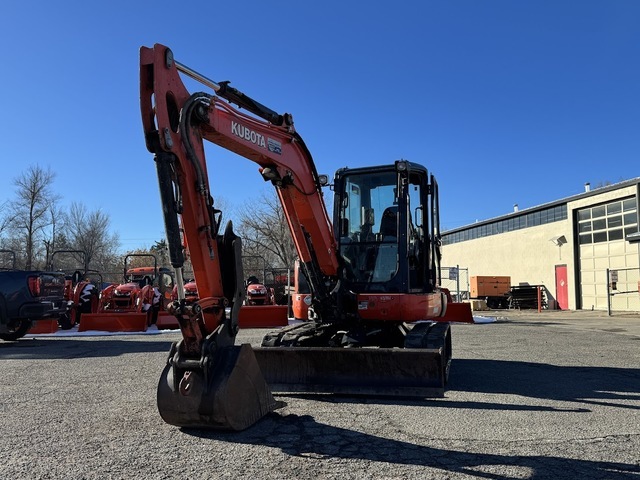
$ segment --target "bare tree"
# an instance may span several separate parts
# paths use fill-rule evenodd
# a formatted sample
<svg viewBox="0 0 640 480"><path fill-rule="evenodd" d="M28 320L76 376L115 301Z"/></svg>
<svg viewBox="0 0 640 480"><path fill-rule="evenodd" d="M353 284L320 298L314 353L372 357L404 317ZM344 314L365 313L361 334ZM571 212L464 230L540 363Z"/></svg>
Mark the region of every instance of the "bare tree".
<svg viewBox="0 0 640 480"><path fill-rule="evenodd" d="M297 255L284 211L275 193L269 194L265 193L257 200L251 200L242 208L239 217L239 225L238 230L243 242L243 256L263 257L267 264L273 267L291 267Z"/></svg>
<svg viewBox="0 0 640 480"><path fill-rule="evenodd" d="M119 244L119 239L117 234L109 232L110 217L99 209L88 213L86 206L80 203L73 202L69 211L66 230L69 244L72 248L85 252L87 265L91 265L100 270L106 270L112 266Z"/></svg>
<svg viewBox="0 0 640 480"><path fill-rule="evenodd" d="M11 218L10 215L5 214L0 217L0 238L3 238L3 233L8 230L8 228L10 225ZM0 206L0 211L3 212L7 212L9 202L3 202Z"/></svg>
<svg viewBox="0 0 640 480"><path fill-rule="evenodd" d="M48 210L50 222L49 234L42 238L46 253L46 264L51 265L52 258L55 251L59 249L63 249L67 248L67 241L64 227L66 220L66 216L63 210L56 204L50 204Z"/></svg>
<svg viewBox="0 0 640 480"><path fill-rule="evenodd" d="M21 248L25 256L24 261L25 269L29 270L33 268L36 258L40 252L42 237L44 229L51 224L51 219L48 214L52 205L56 204L60 197L52 193L51 188L55 175L49 168L45 169L33 164L22 174L14 180L17 198L9 203L9 208L11 221L8 228L14 232L16 242Z"/></svg>

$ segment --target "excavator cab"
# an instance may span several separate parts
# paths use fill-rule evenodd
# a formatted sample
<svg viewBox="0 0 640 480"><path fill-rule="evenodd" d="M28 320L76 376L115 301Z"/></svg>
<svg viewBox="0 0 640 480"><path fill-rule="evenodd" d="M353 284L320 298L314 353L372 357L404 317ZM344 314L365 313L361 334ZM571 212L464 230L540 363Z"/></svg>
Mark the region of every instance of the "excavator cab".
<svg viewBox="0 0 640 480"><path fill-rule="evenodd" d="M428 173L424 167L404 161L399 161L392 165L380 167L338 170L334 182L335 197L334 224L340 226L337 236L338 248L345 267L343 280L349 290L359 293L421 293L434 291L438 267L437 256L430 238L426 233L432 225L434 229L432 237L437 235L437 220L425 218L424 211L433 211L431 204L437 203L435 181L430 184Z"/></svg>
<svg viewBox="0 0 640 480"><path fill-rule="evenodd" d="M421 165L401 160L390 165L338 170L334 178L334 233L341 265L339 281L328 300L317 298L317 292L313 290L308 323L292 326L266 335L261 348L254 349L263 374L273 392L325 392L369 395L435 397L444 395L452 357L450 320L472 322L470 308L451 303L444 290L439 287L440 271L438 187L434 177ZM308 276L314 274L311 266L303 264ZM326 304L339 306L333 311L327 309ZM447 310L452 306L453 317L447 316Z"/></svg>

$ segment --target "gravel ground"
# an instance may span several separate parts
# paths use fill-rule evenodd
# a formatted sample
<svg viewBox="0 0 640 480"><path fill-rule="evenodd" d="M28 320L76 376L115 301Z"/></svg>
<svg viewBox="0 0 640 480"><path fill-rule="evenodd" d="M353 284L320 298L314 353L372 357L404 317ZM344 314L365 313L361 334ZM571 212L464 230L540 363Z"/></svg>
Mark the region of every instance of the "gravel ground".
<svg viewBox="0 0 640 480"><path fill-rule="evenodd" d="M564 478L640 479L640 316L614 317L572 311L559 315L513 312L498 315L498 322L479 325L453 325L454 360L450 385L445 398L396 400L322 395L277 396L284 406L243 432L231 433L179 429L162 422L155 405L156 385L172 341L180 337L175 333L111 336L40 336L0 344L0 429L4 478L120 479L207 478L394 479L417 478L551 479ZM240 341L256 344L263 333L258 330L241 331Z"/></svg>

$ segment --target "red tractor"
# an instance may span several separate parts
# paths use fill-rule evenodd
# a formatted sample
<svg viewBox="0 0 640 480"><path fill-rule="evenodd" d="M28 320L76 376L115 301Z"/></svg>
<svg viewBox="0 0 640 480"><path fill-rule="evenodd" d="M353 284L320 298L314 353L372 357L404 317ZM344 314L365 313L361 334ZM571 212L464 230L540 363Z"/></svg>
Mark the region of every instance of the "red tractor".
<svg viewBox="0 0 640 480"><path fill-rule="evenodd" d="M124 266L124 284L111 284L100 292L98 308L95 313L84 315L79 328L80 331L92 330L111 331L145 331L149 325L156 323L160 312L164 306L164 297L169 301L170 292L173 287L173 277L170 270L166 268L158 268L155 256L148 254L130 254L125 257ZM154 266L128 268L128 260L132 257L153 257Z"/></svg>
<svg viewBox="0 0 640 480"><path fill-rule="evenodd" d="M245 281L246 291L245 305L276 305L275 298L274 289L266 287L256 276L251 276Z"/></svg>
<svg viewBox="0 0 640 480"><path fill-rule="evenodd" d="M58 318L58 323L61 329L66 330L70 329L78 325L82 314L94 313L97 311L99 290L91 279L101 279L100 274L93 270L87 270L86 252L79 250L57 250L52 253L49 269L54 272L57 269L65 272L64 294L64 298L67 304L67 312ZM76 261L75 271L73 268L68 268L69 258L65 261L59 261L62 265L67 264L67 268L59 268L54 261L57 255L59 257L62 253Z"/></svg>
<svg viewBox="0 0 640 480"><path fill-rule="evenodd" d="M198 299L198 293L197 286L195 280L191 280L184 284L184 295L186 303L195 303ZM171 298L172 302L178 300L177 285L175 285L172 292Z"/></svg>

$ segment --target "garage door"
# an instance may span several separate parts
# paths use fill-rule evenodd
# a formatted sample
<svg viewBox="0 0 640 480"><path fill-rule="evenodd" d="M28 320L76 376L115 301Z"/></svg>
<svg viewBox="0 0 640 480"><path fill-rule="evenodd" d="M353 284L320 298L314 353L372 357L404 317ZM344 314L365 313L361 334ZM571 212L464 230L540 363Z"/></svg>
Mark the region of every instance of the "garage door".
<svg viewBox="0 0 640 480"><path fill-rule="evenodd" d="M632 197L578 210L579 260L580 266L579 270L581 294L581 309L607 310L607 282L606 273L607 269L618 271L617 292L626 292L612 296L612 310L640 311L640 296L637 292L638 288L638 246L625 241L625 236L638 231L636 197Z"/></svg>

